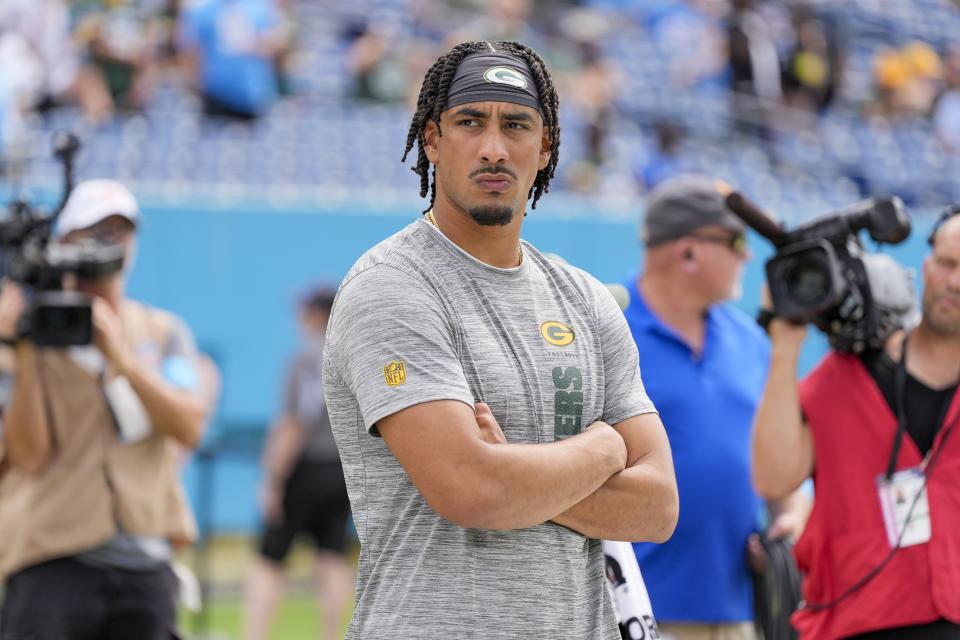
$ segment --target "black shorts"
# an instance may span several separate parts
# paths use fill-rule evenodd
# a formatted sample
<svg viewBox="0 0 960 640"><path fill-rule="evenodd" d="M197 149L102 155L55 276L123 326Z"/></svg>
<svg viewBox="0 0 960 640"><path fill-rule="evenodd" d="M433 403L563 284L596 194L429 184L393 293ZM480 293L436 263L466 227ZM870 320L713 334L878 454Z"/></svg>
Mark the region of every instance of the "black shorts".
<svg viewBox="0 0 960 640"><path fill-rule="evenodd" d="M283 561L297 535L302 533L310 536L318 549L344 553L347 540L346 526L349 515L349 504L342 468L339 462L318 463L301 460L295 467L285 485L283 499L283 520L266 528L261 541L260 552L265 558L278 562Z"/></svg>
<svg viewBox="0 0 960 640"><path fill-rule="evenodd" d="M168 567L150 571L134 571L100 568L84 564L72 558L63 558L31 566L8 577L0 622L0 640L170 640L176 637L176 578Z"/></svg>

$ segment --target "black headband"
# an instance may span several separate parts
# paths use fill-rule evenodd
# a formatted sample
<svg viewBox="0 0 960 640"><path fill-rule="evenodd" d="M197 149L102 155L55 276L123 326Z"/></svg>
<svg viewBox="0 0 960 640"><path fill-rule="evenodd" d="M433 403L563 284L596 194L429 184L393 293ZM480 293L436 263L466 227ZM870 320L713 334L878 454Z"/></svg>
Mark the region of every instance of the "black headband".
<svg viewBox="0 0 960 640"><path fill-rule="evenodd" d="M467 103L488 101L507 102L532 107L544 118L543 109L534 79L528 65L523 59L504 52L483 52L467 56L461 61L450 84L445 109Z"/></svg>

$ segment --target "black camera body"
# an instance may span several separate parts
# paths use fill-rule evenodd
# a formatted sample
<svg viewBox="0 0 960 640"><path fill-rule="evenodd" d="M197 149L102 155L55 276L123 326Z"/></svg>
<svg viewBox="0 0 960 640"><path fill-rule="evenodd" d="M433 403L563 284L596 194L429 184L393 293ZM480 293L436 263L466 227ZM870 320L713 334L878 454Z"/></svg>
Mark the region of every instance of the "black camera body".
<svg viewBox="0 0 960 640"><path fill-rule="evenodd" d="M124 249L122 245L106 246L96 243L68 245L52 240L54 225L72 190L73 182L73 160L80 143L71 133L55 137L54 152L64 167L64 187L61 202L52 214L44 216L37 208L20 199L10 205L8 218L0 222L0 265L5 276L25 287L29 301L28 308L20 322L18 338L25 338L40 346L59 347L88 344L93 340L92 297L80 292L63 290L64 275L73 274L82 279L93 279L115 273L123 268Z"/></svg>
<svg viewBox="0 0 960 640"><path fill-rule="evenodd" d="M917 309L913 273L898 264L889 255L866 252L860 240L859 232L866 229L874 241L898 245L908 237L911 229L909 217L901 200L896 197L865 200L850 207L813 220L790 231L784 229L739 194L733 192L727 196L727 205L750 226L773 243L778 252L766 263L767 279L775 314L798 323L812 323L827 335L831 347L838 351L857 353L882 348L887 337L908 324Z"/></svg>

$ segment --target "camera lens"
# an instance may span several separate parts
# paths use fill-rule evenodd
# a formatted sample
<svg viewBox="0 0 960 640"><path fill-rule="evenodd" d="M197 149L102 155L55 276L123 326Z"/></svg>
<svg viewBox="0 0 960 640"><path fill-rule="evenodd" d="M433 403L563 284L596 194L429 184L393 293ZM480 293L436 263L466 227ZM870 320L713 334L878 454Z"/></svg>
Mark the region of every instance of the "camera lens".
<svg viewBox="0 0 960 640"><path fill-rule="evenodd" d="M89 344L92 339L92 312L89 297L76 292L52 291L42 291L37 295L36 304L31 315L30 337L38 346L52 346L57 347Z"/></svg>
<svg viewBox="0 0 960 640"><path fill-rule="evenodd" d="M831 293L831 278L827 265L819 262L805 261L793 265L785 274L784 278L786 291L797 304L804 307L818 307Z"/></svg>
<svg viewBox="0 0 960 640"><path fill-rule="evenodd" d="M38 330L47 335L55 334L58 335L71 329L78 321L77 315L73 309L69 308L50 308L48 312L41 315L38 319Z"/></svg>

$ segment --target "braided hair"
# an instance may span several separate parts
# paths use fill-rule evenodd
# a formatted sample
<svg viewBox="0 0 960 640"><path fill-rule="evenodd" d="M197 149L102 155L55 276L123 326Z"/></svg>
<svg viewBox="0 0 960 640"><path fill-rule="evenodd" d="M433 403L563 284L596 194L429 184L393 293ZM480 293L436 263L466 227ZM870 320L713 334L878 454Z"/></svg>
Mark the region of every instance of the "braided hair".
<svg viewBox="0 0 960 640"><path fill-rule="evenodd" d="M464 58L473 54L487 52L505 52L525 61L534 79L541 102L545 126L549 128L550 157L546 166L538 172L528 196L533 198L532 207L534 209L541 195L547 192L557 164L560 139L560 130L558 116L558 97L550 75L539 55L530 48L515 42L494 42L476 41L459 44L437 60L426 73L418 98L416 110L410 125L402 161L405 161L414 144L418 145L417 163L412 170L421 177L420 196L425 197L430 192L430 204L427 210L432 207L436 196L435 169L431 181L429 161L424 150L424 134L427 121L432 120L440 131L440 118L446 104L449 88L458 67Z"/></svg>

